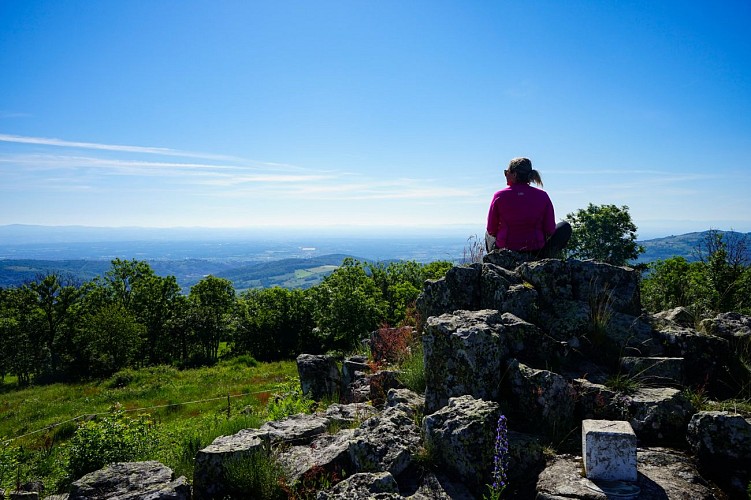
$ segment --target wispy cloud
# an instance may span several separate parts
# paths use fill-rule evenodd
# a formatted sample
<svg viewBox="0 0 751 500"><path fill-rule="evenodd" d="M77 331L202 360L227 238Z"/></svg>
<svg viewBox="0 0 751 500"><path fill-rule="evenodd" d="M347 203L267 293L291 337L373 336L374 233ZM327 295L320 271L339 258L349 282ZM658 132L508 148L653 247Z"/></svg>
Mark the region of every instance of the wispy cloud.
<svg viewBox="0 0 751 500"><path fill-rule="evenodd" d="M232 157L202 153L183 151L169 148L122 145L72 141L65 140L54 138L46 138L22 136L7 134L0 134L0 142L5 142L21 144L29 144L59 147L134 153L149 154L210 159L227 159Z"/></svg>

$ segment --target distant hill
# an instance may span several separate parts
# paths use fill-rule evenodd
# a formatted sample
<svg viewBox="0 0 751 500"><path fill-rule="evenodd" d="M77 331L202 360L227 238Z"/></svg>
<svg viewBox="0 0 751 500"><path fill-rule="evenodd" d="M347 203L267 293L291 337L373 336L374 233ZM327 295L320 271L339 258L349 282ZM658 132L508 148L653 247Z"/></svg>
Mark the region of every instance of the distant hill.
<svg viewBox="0 0 751 500"><path fill-rule="evenodd" d="M645 248L645 251L636 262L649 262L657 260L662 260L676 256L680 256L689 261L693 261L697 260L695 250L702 239L706 236L709 231L695 232L642 241L638 242ZM723 231L729 235L751 238L751 233L742 233L731 231Z"/></svg>
<svg viewBox="0 0 751 500"><path fill-rule="evenodd" d="M287 288L309 288L319 283L353 253L332 252L321 255L319 250L259 241L250 243L185 242L163 243L156 249L139 244L123 245L119 258L146 260L158 276L175 276L183 292L187 294L192 286L209 274L231 280L238 293L253 288L279 286ZM6 245L5 258L0 255L0 287L16 287L52 272L57 272L71 277L74 281L85 282L102 275L110 268L109 248L100 248L93 244L80 244L80 248L71 244L48 243L44 245L45 255L55 255L59 247L65 249L64 256L72 255L78 258L60 258L18 259L15 255L23 255L29 247ZM422 262L441 260L456 260L460 259L463 241L444 243L412 241L374 240L328 242L327 249L338 247L348 252L368 251L377 254L379 258L356 258L362 261L416 260ZM704 231L640 241L646 250L636 262L643 263L680 256L690 261L695 260L694 250L708 232ZM751 236L751 233L732 233L739 236ZM155 259L153 255L172 255ZM144 257L148 249L152 258ZM100 255L96 259L89 255Z"/></svg>
<svg viewBox="0 0 751 500"><path fill-rule="evenodd" d="M279 286L287 288L308 288L321 282L323 278L337 268L348 255L342 254L332 254L309 258L290 258L257 263L195 259L147 261L158 276L175 276L183 292L187 294L191 287L208 274L228 279L233 282L236 291L241 292L251 288ZM89 281L107 272L111 266L110 261L102 260L40 260L2 259L0 263L0 287L16 287L35 280L40 276L55 272L70 278L75 282Z"/></svg>

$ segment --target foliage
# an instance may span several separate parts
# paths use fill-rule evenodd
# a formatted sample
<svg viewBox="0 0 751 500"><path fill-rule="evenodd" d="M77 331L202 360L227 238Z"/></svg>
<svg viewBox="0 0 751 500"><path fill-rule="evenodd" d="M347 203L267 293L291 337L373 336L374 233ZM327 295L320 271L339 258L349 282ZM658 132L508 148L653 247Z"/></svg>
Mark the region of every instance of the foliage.
<svg viewBox="0 0 751 500"><path fill-rule="evenodd" d="M368 275L363 263L350 259L345 259L341 267L325 278L321 284L312 290L313 314L324 350L348 350L357 345L358 341L376 328L386 309L386 304L381 290Z"/></svg>
<svg viewBox="0 0 751 500"><path fill-rule="evenodd" d="M114 462L133 461L146 458L154 445L154 437L151 428L152 423L148 415L142 415L136 418L126 416L121 406L116 405L111 408L109 415L97 420L92 420L84 423L80 426L71 440L70 447L70 457L68 467L70 475L74 479L101 468L105 465Z"/></svg>
<svg viewBox="0 0 751 500"><path fill-rule="evenodd" d="M227 462L224 467L224 477L227 494L224 498L237 499L247 498L249 492L253 492L253 497L262 500L282 500L288 497L282 486L284 479L284 472L282 467L274 458L269 451L262 449L243 456L239 456Z"/></svg>
<svg viewBox="0 0 751 500"><path fill-rule="evenodd" d="M203 358L211 362L217 361L220 342L231 340L234 317L235 292L231 281L210 275L204 278L191 288L189 296L190 310L190 327Z"/></svg>
<svg viewBox="0 0 751 500"><path fill-rule="evenodd" d="M291 382L281 386L279 390L272 395L268 402L266 410L266 414L269 420L280 420L292 415L302 413L309 413L314 409L315 401L309 398L303 394L299 383Z"/></svg>
<svg viewBox="0 0 751 500"><path fill-rule="evenodd" d="M75 342L79 349L79 360L88 367L88 374L99 377L106 377L120 370L134 365L138 359L141 344L147 329L130 313L119 303L105 305L91 315L87 315L82 328L76 337Z"/></svg>
<svg viewBox="0 0 751 500"><path fill-rule="evenodd" d="M0 489L13 487L15 484L19 466L20 466L19 459L21 452L20 447L12 446L8 443L0 443Z"/></svg>
<svg viewBox="0 0 751 500"><path fill-rule="evenodd" d="M413 342L414 331L412 327L406 326L395 328L391 328L383 324L371 337L371 355L375 364L399 364L409 353L410 347Z"/></svg>
<svg viewBox="0 0 751 500"><path fill-rule="evenodd" d="M699 241L695 250L697 261L689 262L681 256L655 262L649 265L648 272L641 282L642 302L646 309L655 312L674 308L680 306L688 308L697 318L711 316L721 312L734 311L744 313L751 313L751 269L746 237L735 233L726 234L715 230L710 230L704 234L703 239Z"/></svg>
<svg viewBox="0 0 751 500"><path fill-rule="evenodd" d="M292 358L301 352L317 352L319 348L315 346L312 337L312 332L314 325L310 302L305 292L301 290L289 290L278 287L249 290L238 301L237 323L232 346L233 353L249 353L259 360L266 361Z"/></svg>
<svg viewBox="0 0 751 500"><path fill-rule="evenodd" d="M637 258L644 250L642 246L636 243L636 227L631 218L627 206L618 207L614 205L595 205L590 203L586 209L581 209L567 215L566 219L572 226L572 235L568 245L569 256L582 259L590 259L615 265L626 265L629 261Z"/></svg>
<svg viewBox="0 0 751 500"><path fill-rule="evenodd" d="M642 385L638 378L626 375L621 373L617 373L606 380L604 385L612 390L620 392L624 394L634 394Z"/></svg>

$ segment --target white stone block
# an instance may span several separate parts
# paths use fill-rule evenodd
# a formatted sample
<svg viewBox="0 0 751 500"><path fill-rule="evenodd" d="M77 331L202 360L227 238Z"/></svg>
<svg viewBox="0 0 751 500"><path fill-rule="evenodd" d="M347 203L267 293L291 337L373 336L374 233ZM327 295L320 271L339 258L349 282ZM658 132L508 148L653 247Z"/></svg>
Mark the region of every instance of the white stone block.
<svg viewBox="0 0 751 500"><path fill-rule="evenodd" d="M586 477L591 480L628 481L637 481L637 461L636 436L629 422L623 421L595 420L588 419L582 421L582 453Z"/></svg>

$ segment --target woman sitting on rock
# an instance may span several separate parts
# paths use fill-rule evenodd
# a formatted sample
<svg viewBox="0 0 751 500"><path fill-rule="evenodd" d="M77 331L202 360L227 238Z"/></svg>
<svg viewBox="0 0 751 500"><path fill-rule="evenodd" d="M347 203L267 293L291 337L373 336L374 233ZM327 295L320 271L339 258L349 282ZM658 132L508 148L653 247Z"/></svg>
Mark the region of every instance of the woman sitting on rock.
<svg viewBox="0 0 751 500"><path fill-rule="evenodd" d="M487 221L486 248L488 252L500 248L531 254L535 258L559 257L569 240L572 229L568 222L559 222L556 226L553 205L547 193L541 189L530 186L531 182L543 187L539 172L533 169L531 161L527 158L515 158L510 161L508 169L504 170L507 187L495 193L491 203Z"/></svg>

